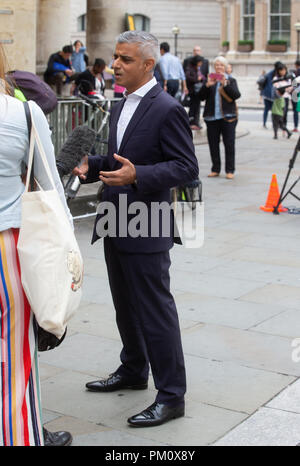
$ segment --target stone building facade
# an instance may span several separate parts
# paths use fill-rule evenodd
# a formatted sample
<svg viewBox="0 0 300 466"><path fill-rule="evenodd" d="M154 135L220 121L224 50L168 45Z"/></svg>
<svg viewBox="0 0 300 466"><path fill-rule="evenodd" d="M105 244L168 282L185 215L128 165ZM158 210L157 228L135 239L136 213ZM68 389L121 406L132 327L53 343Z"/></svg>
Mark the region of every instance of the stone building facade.
<svg viewBox="0 0 300 466"><path fill-rule="evenodd" d="M138 27L145 26L162 41L168 41L174 53L174 35L171 30L176 24L180 27L177 52L182 59L190 54L194 45L200 43L206 56L211 58L215 55L219 48L220 39L221 11L217 0L0 0L0 41L4 43L12 67L16 67L32 71L42 72L50 54L77 39L82 40L87 46L91 61L96 57L102 57L107 61L111 59L116 36L126 28L126 14L134 15Z"/></svg>
<svg viewBox="0 0 300 466"><path fill-rule="evenodd" d="M295 28L295 23L300 22L300 0L0 0L0 42L4 43L11 69L17 68L40 73L44 71L49 55L80 38L86 46L91 63L95 57L103 57L108 63L111 59L116 36L127 28L126 19L128 14L134 18L137 28L147 29L158 37L159 41L168 41L171 46L171 53L175 51L175 36L172 29L176 24L180 30L177 40L177 54L182 59L191 54L194 44L201 44L204 55L210 59L220 53L224 53L233 66L234 74L238 79L244 100L254 103L258 100L256 80L261 71L271 69L275 61L281 60L291 68L299 54L300 34ZM268 41L275 38L287 40L287 48L285 52L272 52L268 50ZM246 52L240 52L239 40L253 40L253 50ZM222 41L229 41L229 51L222 51Z"/></svg>

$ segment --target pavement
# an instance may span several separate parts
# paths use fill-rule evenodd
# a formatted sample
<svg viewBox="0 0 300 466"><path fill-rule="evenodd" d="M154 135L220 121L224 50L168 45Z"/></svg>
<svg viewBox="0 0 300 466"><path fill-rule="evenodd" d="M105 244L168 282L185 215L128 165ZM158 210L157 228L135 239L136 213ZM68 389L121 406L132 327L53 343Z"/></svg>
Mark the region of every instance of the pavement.
<svg viewBox="0 0 300 466"><path fill-rule="evenodd" d="M238 138L236 142L236 177L232 180L227 180L223 171L219 178L207 178L210 168L210 159L204 131L196 145L205 202L205 242L201 249L186 249L176 245L171 252L171 288L176 300L181 328L187 373L186 416L155 428L132 428L127 425L127 418L150 405L155 397L155 387L151 376L149 389L142 391L124 391L102 394L85 391L85 383L108 375L118 367L121 345L114 320L114 310L108 284L102 240L91 246L90 242L94 216L75 220L75 229L85 262L85 274L81 306L68 326L68 334L63 344L56 350L39 354L44 422L49 430L68 430L72 432L75 446L154 446L287 445L294 445L300 442L300 274L300 216L286 212L279 215L263 212L259 207L265 204L273 172L277 175L278 185L281 190L298 137L295 133L289 141L281 136L275 141L271 130L263 130L258 122L243 122L238 125ZM81 194L83 203L92 196L96 187L87 186ZM300 207L298 200L289 195L283 205ZM289 181L294 181L299 174L300 160L296 162Z"/></svg>

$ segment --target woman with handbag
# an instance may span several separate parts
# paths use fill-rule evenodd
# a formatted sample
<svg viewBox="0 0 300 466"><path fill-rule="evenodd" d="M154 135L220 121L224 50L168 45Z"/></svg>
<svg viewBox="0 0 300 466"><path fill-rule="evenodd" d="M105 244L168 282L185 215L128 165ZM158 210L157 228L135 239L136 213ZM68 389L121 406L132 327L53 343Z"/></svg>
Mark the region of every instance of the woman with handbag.
<svg viewBox="0 0 300 466"><path fill-rule="evenodd" d="M214 62L215 72L210 74L205 84L200 91L200 99L206 101L203 115L207 128L207 135L212 163L211 173L207 177L218 177L221 170L220 145L220 138L222 135L225 151L225 170L227 179L233 179L235 168L235 131L238 117L237 112L236 100L241 96L236 80L225 73L227 62L224 57L220 56L215 58Z"/></svg>
<svg viewBox="0 0 300 466"><path fill-rule="evenodd" d="M199 92L205 80L205 76L201 73L200 69L203 62L203 57L196 55L191 58L188 66L185 73L187 86L189 92L190 100L190 106L189 115L190 125L192 130L198 130L202 128L200 124L200 99Z"/></svg>
<svg viewBox="0 0 300 466"><path fill-rule="evenodd" d="M22 179L22 163L27 164L29 143L27 124L23 103L11 96L9 87L5 81L5 61L3 49L0 43L0 363L0 445L9 446L17 446L44 445L44 435L46 435L45 444L52 445L65 445L73 439L68 432L51 433L43 429L41 417L40 385L38 369L35 320L21 282L19 257L17 247L21 217L21 197L25 188ZM65 201L64 192L56 168L54 151L47 120L39 106L33 102L29 102L39 135L46 150L49 166L62 202L68 215L70 214ZM47 189L49 182L37 155L34 168L35 178L42 188Z"/></svg>

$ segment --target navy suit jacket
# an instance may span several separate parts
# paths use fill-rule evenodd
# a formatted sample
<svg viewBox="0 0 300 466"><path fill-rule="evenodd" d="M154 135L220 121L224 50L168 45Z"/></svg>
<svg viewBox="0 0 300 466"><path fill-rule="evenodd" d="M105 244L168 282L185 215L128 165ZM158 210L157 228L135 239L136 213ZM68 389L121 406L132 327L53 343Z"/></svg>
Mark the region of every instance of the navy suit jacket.
<svg viewBox="0 0 300 466"><path fill-rule="evenodd" d="M150 236L151 228L150 207L153 202L170 202L170 188L171 188L198 178L198 164L195 153L188 117L186 112L181 104L167 93L157 84L143 97L129 123L123 137L119 150L117 150L117 124L125 99L119 102L112 109L110 120L110 130L107 156L90 156L86 183L99 181L99 170L109 171L121 168L121 164L113 158L114 153L129 159L136 167L137 184L116 187L106 185L102 194L102 202L109 201L115 206L118 217L120 194L126 194L128 206L137 201L142 201L147 208L149 218L148 227L149 237L123 237L118 230L117 235L111 239L119 251L130 253L148 253L165 251L172 248L174 240L172 224L169 237L163 237L160 224L159 235L155 237ZM100 237L97 232L97 225L102 215L98 214L95 221L92 243ZM128 214L128 223L135 216Z"/></svg>

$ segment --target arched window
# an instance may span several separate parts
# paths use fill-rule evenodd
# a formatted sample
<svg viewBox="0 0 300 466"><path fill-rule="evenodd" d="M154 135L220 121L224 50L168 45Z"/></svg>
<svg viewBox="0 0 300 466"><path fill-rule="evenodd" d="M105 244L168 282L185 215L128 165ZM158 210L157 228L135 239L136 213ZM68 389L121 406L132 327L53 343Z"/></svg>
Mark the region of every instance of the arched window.
<svg viewBox="0 0 300 466"><path fill-rule="evenodd" d="M270 16L269 39L272 40L278 39L285 40L289 43L290 41L290 34L291 12L291 0L270 0Z"/></svg>
<svg viewBox="0 0 300 466"><path fill-rule="evenodd" d="M254 40L255 20L255 0L243 0L242 5L242 39L245 40Z"/></svg>

